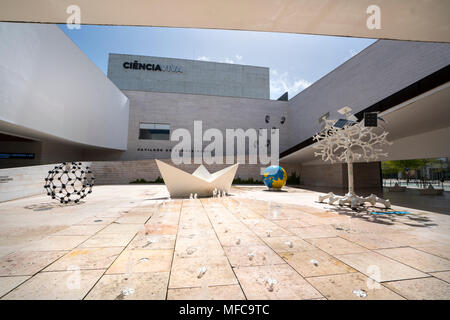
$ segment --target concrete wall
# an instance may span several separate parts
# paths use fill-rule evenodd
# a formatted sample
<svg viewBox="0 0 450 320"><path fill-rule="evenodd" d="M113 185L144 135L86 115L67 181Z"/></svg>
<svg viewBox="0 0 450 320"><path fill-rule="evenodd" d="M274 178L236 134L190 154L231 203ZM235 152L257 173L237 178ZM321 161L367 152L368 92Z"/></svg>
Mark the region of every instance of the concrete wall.
<svg viewBox="0 0 450 320"><path fill-rule="evenodd" d="M319 117L330 111L330 119L336 119L341 116L336 111L345 106L350 106L353 112L358 112L436 71L450 64L450 43L430 43L384 40L379 40L301 92L290 100L288 109L290 122L289 131L290 139L289 143L291 147L310 137L320 130Z"/></svg>
<svg viewBox="0 0 450 320"><path fill-rule="evenodd" d="M45 194L44 183L45 185L45 177L47 177L48 171L53 169L56 164L50 164L46 165L31 166L16 168L0 169L0 202L16 199L39 194ZM89 166L89 163L83 163L84 166Z"/></svg>
<svg viewBox="0 0 450 320"><path fill-rule="evenodd" d="M127 184L138 179L144 179L147 181L152 182L161 176L155 160L139 160L137 161L97 161L91 162L91 168L96 178L96 184L102 185L105 184ZM250 165L247 164L239 166L235 177L246 180L250 178L261 181L260 169L261 165ZM175 167L190 173L194 172L198 165L190 164L182 164ZM211 174L229 166L225 164L221 165L205 165L205 166ZM162 160L172 165L174 164L168 159L164 159Z"/></svg>
<svg viewBox="0 0 450 320"><path fill-rule="evenodd" d="M222 131L225 144L225 129L241 128L245 130L249 128L264 128L269 129L273 127L280 129L280 151L287 147L288 135L288 118L284 124L280 123L281 116L287 116L287 108L288 102L258 99L226 97L186 94L133 91L124 91L130 101L130 109L128 143L128 150L124 152L110 152L106 156L105 152L85 152L85 159L94 160L129 160L170 158L170 149L178 143L165 140L139 140L139 122L162 123L171 124L171 132L178 128L185 128L191 131L192 140L194 139L193 132L194 120L203 120L203 133L209 128L216 128ZM163 149L163 151L138 151L138 149ZM265 123L265 115L270 115L270 123ZM203 142L204 147L211 142Z"/></svg>
<svg viewBox="0 0 450 320"><path fill-rule="evenodd" d="M118 88L126 90L183 93L210 95L269 99L270 94L269 81L269 68L243 65L191 60L156 57L116 54L110 54L108 64L108 76ZM139 69L125 68L123 64L136 62L143 64L160 65L162 71ZM164 66L173 66L175 71L167 71Z"/></svg>
<svg viewBox="0 0 450 320"><path fill-rule="evenodd" d="M51 140L74 144L124 150L127 144L128 118L129 111L127 98L65 34L55 25L8 23L0 23L0 131L42 140Z"/></svg>
<svg viewBox="0 0 450 320"><path fill-rule="evenodd" d="M295 171L300 174L300 184L305 186L337 188L348 188L348 183L347 164L335 163L337 164L309 165L300 165L296 167L292 166L292 164L286 167L289 168L288 173ZM354 185L355 189L362 189L381 188L382 184L380 162L371 162L367 163L354 163Z"/></svg>

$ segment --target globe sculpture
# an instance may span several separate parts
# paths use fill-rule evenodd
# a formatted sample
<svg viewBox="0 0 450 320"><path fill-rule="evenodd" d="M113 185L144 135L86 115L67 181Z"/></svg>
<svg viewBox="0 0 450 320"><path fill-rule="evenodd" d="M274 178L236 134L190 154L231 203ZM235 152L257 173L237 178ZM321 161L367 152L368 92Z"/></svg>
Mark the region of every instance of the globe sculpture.
<svg viewBox="0 0 450 320"><path fill-rule="evenodd" d="M285 170L281 167L276 165L272 165L274 166L270 166L264 170L263 175L263 181L266 186L270 190L279 190L286 184L287 178L287 174Z"/></svg>
<svg viewBox="0 0 450 320"><path fill-rule="evenodd" d="M48 196L59 201L61 203L78 202L92 192L92 188L95 179L89 167L84 168L81 162L78 163L74 162L68 163L64 162L48 172L45 182L44 188L46 189Z"/></svg>

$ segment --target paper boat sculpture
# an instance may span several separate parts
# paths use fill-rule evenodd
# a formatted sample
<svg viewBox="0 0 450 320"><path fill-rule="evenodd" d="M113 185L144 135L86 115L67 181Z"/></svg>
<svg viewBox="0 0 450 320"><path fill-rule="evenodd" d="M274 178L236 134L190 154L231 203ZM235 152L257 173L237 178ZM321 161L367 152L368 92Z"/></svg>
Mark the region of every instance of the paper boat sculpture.
<svg viewBox="0 0 450 320"><path fill-rule="evenodd" d="M196 194L199 196L212 196L214 189L229 192L239 164L235 164L212 174L202 165L201 165L191 174L179 169L160 160L156 160L157 165L160 172L171 197L186 197L192 194Z"/></svg>

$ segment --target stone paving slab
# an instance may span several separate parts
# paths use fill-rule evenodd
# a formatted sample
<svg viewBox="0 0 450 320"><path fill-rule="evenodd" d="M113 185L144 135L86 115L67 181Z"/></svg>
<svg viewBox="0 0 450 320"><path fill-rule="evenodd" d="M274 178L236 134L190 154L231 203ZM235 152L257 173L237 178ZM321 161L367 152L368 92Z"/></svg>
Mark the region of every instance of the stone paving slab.
<svg viewBox="0 0 450 320"><path fill-rule="evenodd" d="M341 237L348 240L360 245L364 247L372 250L377 249L388 248L399 247L393 240L383 237L383 235L371 233L369 232L367 233L341 233L340 236Z"/></svg>
<svg viewBox="0 0 450 320"><path fill-rule="evenodd" d="M232 233L230 232L239 233L245 233L249 231L249 230L246 225L240 222L231 222L233 223L228 223L218 224L214 225L214 229L216 233ZM254 232L256 233L255 229Z"/></svg>
<svg viewBox="0 0 450 320"><path fill-rule="evenodd" d="M96 216L87 218L82 220L77 223L77 225L108 225L115 221L120 214L116 214L112 217Z"/></svg>
<svg viewBox="0 0 450 320"><path fill-rule="evenodd" d="M285 229L290 231L292 230L290 229L297 228L307 227L312 226L306 222L302 219L288 219L286 220L280 220L274 221L276 224Z"/></svg>
<svg viewBox="0 0 450 320"><path fill-rule="evenodd" d="M97 234L88 239L84 242L79 245L78 248L86 248L93 247L91 248L110 247L123 247L127 246L130 241L132 240L135 235L135 232L123 232L125 233L105 234Z"/></svg>
<svg viewBox="0 0 450 320"><path fill-rule="evenodd" d="M1 299L9 300L66 300L79 300L83 298L102 275L105 270L84 270L80 271L45 272L39 273L25 282Z"/></svg>
<svg viewBox="0 0 450 320"><path fill-rule="evenodd" d="M238 246L243 247L245 246L262 245L264 244L259 237L258 237L249 231L245 233L221 233L217 234L217 236L220 242L223 247Z"/></svg>
<svg viewBox="0 0 450 320"><path fill-rule="evenodd" d="M3 257L0 260L0 276L27 275L33 275L43 269L62 256L69 251L19 251L21 252L16 252Z"/></svg>
<svg viewBox="0 0 450 320"><path fill-rule="evenodd" d="M147 222L147 220L149 220L151 216L150 214L143 215L141 214L126 214L114 221L121 224L143 224Z"/></svg>
<svg viewBox="0 0 450 320"><path fill-rule="evenodd" d="M406 247L404 248L396 248L375 250L379 253L402 263L424 272L450 271L450 260L444 259L436 256L413 248Z"/></svg>
<svg viewBox="0 0 450 320"><path fill-rule="evenodd" d="M251 300L262 299L266 300L273 299L284 299L289 300L322 298L321 294L294 270L286 264L283 265L269 266L243 267L237 268L234 269L237 276L247 298ZM273 287L273 291L270 291L270 287L267 281L269 279L275 279L277 283Z"/></svg>
<svg viewBox="0 0 450 320"><path fill-rule="evenodd" d="M214 257L188 258L175 258L173 262L170 280L169 284L169 288L182 288L210 286L227 285L231 285L238 284L237 280L226 257L225 256L221 257ZM206 266L206 271L203 276L199 277L199 269Z"/></svg>
<svg viewBox="0 0 450 320"><path fill-rule="evenodd" d="M159 225L147 224L144 229L146 234L149 235L176 235L177 233L178 226L176 225L171 225L161 224Z"/></svg>
<svg viewBox="0 0 450 320"><path fill-rule="evenodd" d="M241 220L243 224L244 224L249 228L252 230L259 229L271 229L280 228L276 223L264 218L258 218L254 219L245 219Z"/></svg>
<svg viewBox="0 0 450 320"><path fill-rule="evenodd" d="M86 297L85 300L163 300L166 298L166 294L169 276L169 272L154 272L152 273L124 274L104 275L92 289Z"/></svg>
<svg viewBox="0 0 450 320"><path fill-rule="evenodd" d="M86 235L78 236L49 236L41 240L35 241L21 249L21 251L52 251L71 250L76 247L90 237Z"/></svg>
<svg viewBox="0 0 450 320"><path fill-rule="evenodd" d="M314 277L307 278L307 281L310 283L328 299L331 300L404 300L404 298L364 275L358 272L345 274ZM365 298L354 293L359 290L363 290L366 294Z"/></svg>
<svg viewBox="0 0 450 320"><path fill-rule="evenodd" d="M268 228L264 228L256 227L252 229L253 232L261 238L268 237L273 237L286 236L293 235L294 233L287 230L276 225L275 226Z"/></svg>
<svg viewBox="0 0 450 320"><path fill-rule="evenodd" d="M431 277L427 278L398 281L388 282L384 283L385 286L395 292L410 300L448 300L450 296L450 284L444 281Z"/></svg>
<svg viewBox="0 0 450 320"><path fill-rule="evenodd" d="M404 246L425 246L438 244L438 242L422 237L417 235L411 234L407 232L397 232L395 233L387 233L383 234L384 237L390 239L395 243L397 247Z"/></svg>
<svg viewBox="0 0 450 320"><path fill-rule="evenodd" d="M245 297L239 285L210 286L205 286L201 288L191 288L173 289L169 289L167 299L170 300L244 300Z"/></svg>
<svg viewBox="0 0 450 320"><path fill-rule="evenodd" d="M105 227L104 225L74 225L60 231L53 234L53 235L57 236L59 235L70 236L85 235L89 235L87 236L93 235Z"/></svg>
<svg viewBox="0 0 450 320"><path fill-rule="evenodd" d="M179 220L179 216L178 213L168 212L170 213L160 213L163 214L167 214L164 216L155 216L151 217L147 224L156 225L174 225L178 224Z"/></svg>
<svg viewBox="0 0 450 320"><path fill-rule="evenodd" d="M97 269L107 269L119 255L123 249L122 247L109 247L105 248L77 248L68 253L46 268L44 271L57 271L74 270L75 267L82 270Z"/></svg>
<svg viewBox="0 0 450 320"><path fill-rule="evenodd" d="M416 245L412 245L410 246L431 254L450 260L450 245L440 244L433 244L424 246Z"/></svg>
<svg viewBox="0 0 450 320"><path fill-rule="evenodd" d="M238 246L228 247L224 247L224 250L230 262L232 267L253 266L271 265L278 264L285 264L285 261L276 254L272 249L267 246L263 245L264 246L258 245L260 246L236 247Z"/></svg>
<svg viewBox="0 0 450 320"><path fill-rule="evenodd" d="M443 271L445 272L440 272L428 273L431 275L437 278L445 281L449 283L450 283L450 271Z"/></svg>
<svg viewBox="0 0 450 320"><path fill-rule="evenodd" d="M339 231L334 227L330 225L318 225L316 226L305 227L299 228L293 228L292 227L291 232L303 239L313 238L324 237L335 237L339 235Z"/></svg>
<svg viewBox="0 0 450 320"><path fill-rule="evenodd" d="M199 229L191 228L185 227L187 228L180 228L178 229L177 238L181 239L184 238L194 239L195 238L202 239L213 238L217 238L216 234L215 234L214 230L210 229L200 230Z"/></svg>
<svg viewBox="0 0 450 320"><path fill-rule="evenodd" d="M427 277L428 275L394 260L375 252L363 252L359 253L355 253L342 255L336 255L337 258L353 268L379 282L417 278Z"/></svg>
<svg viewBox="0 0 450 320"><path fill-rule="evenodd" d="M176 243L175 252L175 256L181 258L213 256L224 256L224 251L220 243L217 239L212 238L208 239L186 239L178 239Z"/></svg>
<svg viewBox="0 0 450 320"><path fill-rule="evenodd" d="M313 250L317 249L314 246L302 239L297 236L282 236L278 237L266 237L261 239L277 253L288 252L304 251L309 250Z"/></svg>
<svg viewBox="0 0 450 320"><path fill-rule="evenodd" d="M173 250L134 250L124 250L109 268L105 274L122 274L127 273L131 274L136 273L165 272L170 271L173 254Z"/></svg>
<svg viewBox="0 0 450 320"><path fill-rule="evenodd" d="M321 250L314 250L291 252L285 252L280 254L283 259L298 272L304 277L339 274L353 272L357 271Z"/></svg>
<svg viewBox="0 0 450 320"><path fill-rule="evenodd" d="M128 247L128 249L174 249L175 243L176 235L148 235L143 232L139 232L131 242Z"/></svg>
<svg viewBox="0 0 450 320"><path fill-rule="evenodd" d="M4 277L0 277L0 297L1 297L22 283L26 280L30 278L30 276L13 276L7 277L9 276L2 276Z"/></svg>
<svg viewBox="0 0 450 320"><path fill-rule="evenodd" d="M316 247L332 255L341 254L355 253L360 252L368 252L369 250L363 247L342 238L338 237L332 237L330 238L314 238L306 239L306 241L310 243Z"/></svg>
<svg viewBox="0 0 450 320"><path fill-rule="evenodd" d="M110 224L99 232L97 233L98 235L109 234L113 234L132 233L136 233L144 229L144 225L142 224L125 224L113 223L111 224Z"/></svg>

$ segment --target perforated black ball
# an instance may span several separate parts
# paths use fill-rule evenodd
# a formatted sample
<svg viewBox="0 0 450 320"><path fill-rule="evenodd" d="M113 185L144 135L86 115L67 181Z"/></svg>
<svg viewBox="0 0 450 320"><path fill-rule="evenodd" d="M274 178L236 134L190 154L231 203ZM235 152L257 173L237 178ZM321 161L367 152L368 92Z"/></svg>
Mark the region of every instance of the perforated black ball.
<svg viewBox="0 0 450 320"><path fill-rule="evenodd" d="M48 172L48 175L45 179L45 183L44 188L46 189L47 195L61 203L66 203L73 202L78 203L81 199L85 198L87 194L91 193L95 178L89 167L83 167L81 162L77 163L75 162L65 163L58 165L52 170Z"/></svg>

